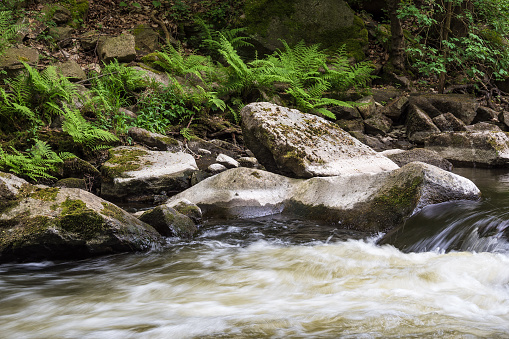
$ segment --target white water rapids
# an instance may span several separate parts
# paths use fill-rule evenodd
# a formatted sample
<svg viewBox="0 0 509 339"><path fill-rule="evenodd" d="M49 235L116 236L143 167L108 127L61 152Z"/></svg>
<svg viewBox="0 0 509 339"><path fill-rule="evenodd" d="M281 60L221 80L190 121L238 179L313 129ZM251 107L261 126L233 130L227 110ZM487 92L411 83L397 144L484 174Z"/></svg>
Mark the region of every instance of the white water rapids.
<svg viewBox="0 0 509 339"><path fill-rule="evenodd" d="M405 253L390 245L376 245L373 240L340 240L340 231L313 223L282 219L212 224L191 244L172 241L163 252L118 255L75 262L54 262L0 265L0 337L8 339L31 338L151 338L470 338L509 338L509 255L507 242L496 233L485 231L491 242L499 242L495 252L462 251L465 240L457 251L440 249L417 253ZM467 213L458 212L453 224L469 223L468 232L500 225L509 218L505 196L509 197L509 189L499 180L496 185L498 193L486 198L489 208L489 216L484 215L479 204L468 206ZM418 225L445 223L432 233L442 237L445 229L458 233L458 228L448 226L451 213L465 207L461 204L440 206L435 212L438 219L433 219L432 210L416 218ZM425 235L412 244L421 243L424 238L428 249L433 243L433 236ZM398 240L409 243L403 233ZM482 220L487 220L488 226L483 226ZM473 215L480 216L471 222Z"/></svg>
<svg viewBox="0 0 509 339"><path fill-rule="evenodd" d="M4 338L200 338L206 337L237 338L339 337L346 338L500 338L509 337L509 256L505 254L460 252L444 254L431 252L405 254L391 246L378 246L360 239L332 244L287 246L258 241L244 248L213 241L190 247L182 247L176 253L117 256L87 261L76 264L35 264L4 266L0 281L0 335Z"/></svg>

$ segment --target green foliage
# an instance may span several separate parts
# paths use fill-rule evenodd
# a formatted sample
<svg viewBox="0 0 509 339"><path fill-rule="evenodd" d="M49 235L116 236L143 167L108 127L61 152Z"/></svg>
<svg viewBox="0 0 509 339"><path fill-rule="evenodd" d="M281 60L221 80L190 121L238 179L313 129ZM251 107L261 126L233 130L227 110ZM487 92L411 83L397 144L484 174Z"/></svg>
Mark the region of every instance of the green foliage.
<svg viewBox="0 0 509 339"><path fill-rule="evenodd" d="M463 73L472 78L482 82L486 76L502 79L508 75L507 70L509 66L509 52L505 38L509 33L509 0L429 0L421 2L407 0L401 3L398 16L408 24L412 32L407 37L411 37L407 42L407 52L412 65L425 75Z"/></svg>
<svg viewBox="0 0 509 339"><path fill-rule="evenodd" d="M112 121L115 121L121 107L127 107L136 104L138 100L138 92L147 87L147 82L143 77L142 72L136 70L130 67L120 64L116 60L106 65L100 74L92 75L91 80L92 86L91 91L93 96L89 104L93 105L97 118L97 125L104 129L115 129L116 126L112 126Z"/></svg>
<svg viewBox="0 0 509 339"><path fill-rule="evenodd" d="M10 45L13 38L14 38L21 27L20 25L15 25L12 21L13 14L12 11L0 10L0 57Z"/></svg>
<svg viewBox="0 0 509 339"><path fill-rule="evenodd" d="M117 137L111 133L105 130L99 128L86 121L78 110L71 110L65 104L63 109L53 104L55 110L59 112L65 119L62 126L63 131L67 132L73 139L73 141L87 148L94 150L102 149L111 147L111 144L120 140Z"/></svg>
<svg viewBox="0 0 509 339"><path fill-rule="evenodd" d="M212 65L210 59L204 56L193 54L186 55L181 45L176 48L169 44L164 47L161 52L157 52L158 60L154 63L173 75L184 76L192 74L202 80L202 72L210 72Z"/></svg>
<svg viewBox="0 0 509 339"><path fill-rule="evenodd" d="M69 153L62 153L58 154L51 150L51 148L45 141L35 140L35 144L25 153L20 152L12 147L12 154L9 154L0 147L0 168L21 176L27 177L35 181L42 178L47 179L55 179L50 173L56 171L58 164L62 163L66 159L74 157L74 155Z"/></svg>
<svg viewBox="0 0 509 339"><path fill-rule="evenodd" d="M5 131L8 126L23 129L27 127L32 127L39 126L44 123L49 123L52 117L58 114L56 108L65 102L71 102L73 97L77 97L77 90L75 85L71 83L68 79L57 74L55 67L50 66L41 72L27 64L23 63L27 72L19 75L16 78L5 80L9 90L0 89L0 116L1 128Z"/></svg>

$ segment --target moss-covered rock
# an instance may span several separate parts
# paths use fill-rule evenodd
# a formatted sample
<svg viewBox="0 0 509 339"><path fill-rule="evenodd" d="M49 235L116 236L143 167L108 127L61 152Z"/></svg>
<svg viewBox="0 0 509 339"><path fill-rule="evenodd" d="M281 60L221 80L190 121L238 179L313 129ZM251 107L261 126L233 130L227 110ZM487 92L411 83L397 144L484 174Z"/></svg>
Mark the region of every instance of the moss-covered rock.
<svg viewBox="0 0 509 339"><path fill-rule="evenodd" d="M310 3L304 0L293 0L289 1L281 0L272 1L264 0L248 0L245 4L245 18L242 24L247 27L249 34L268 51L273 51L283 46L280 39L284 40L291 46L302 40L310 44L319 44L324 48L329 48L333 50L345 45L347 53L359 60L364 59L364 51L368 42L368 32L362 19L356 16L347 3L341 0L326 0Z"/></svg>
<svg viewBox="0 0 509 339"><path fill-rule="evenodd" d="M151 151L138 147L122 146L109 150L109 158L102 166L103 181L101 185L101 195L107 199L119 201L132 201L153 203L154 195L177 193L189 187L192 173L198 169L194 157L189 154L181 152L157 151Z"/></svg>
<svg viewBox="0 0 509 339"><path fill-rule="evenodd" d="M150 226L144 223L112 204L88 192L79 189L36 186L16 181L11 177L0 177L0 189L3 193L0 198L0 262L17 260L21 261L83 258L101 254L148 250L160 244L162 240L157 232Z"/></svg>
<svg viewBox="0 0 509 339"><path fill-rule="evenodd" d="M104 42L100 43L98 48L98 52L99 56L102 61L107 63L112 61L116 59L120 62L130 62L135 59L136 55L135 44L135 39L133 35L129 34L122 34L122 35L105 39Z"/></svg>
<svg viewBox="0 0 509 339"><path fill-rule="evenodd" d="M139 218L139 219L155 228L161 235L169 237L175 236L183 238L191 238L198 230L193 221L187 216L166 205L162 205L145 212Z"/></svg>

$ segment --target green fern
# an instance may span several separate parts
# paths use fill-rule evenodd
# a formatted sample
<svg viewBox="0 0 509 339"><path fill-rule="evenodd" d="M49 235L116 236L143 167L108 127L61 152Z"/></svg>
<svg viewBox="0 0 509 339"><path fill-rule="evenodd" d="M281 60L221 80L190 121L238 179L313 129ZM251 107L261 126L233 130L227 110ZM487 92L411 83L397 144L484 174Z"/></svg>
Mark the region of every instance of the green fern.
<svg viewBox="0 0 509 339"><path fill-rule="evenodd" d="M51 148L45 141L36 140L35 143L27 153L23 153L11 147L13 154L6 153L0 146L0 168L21 176L27 177L35 181L39 179L56 179L50 172L56 172L58 165L68 158L75 157L72 153L61 153L60 155L51 150Z"/></svg>
<svg viewBox="0 0 509 339"><path fill-rule="evenodd" d="M169 44L164 47L161 52L156 53L159 60L154 63L156 64L166 71L174 75L185 76L189 74L193 74L203 81L202 72L209 72L211 69L211 64L209 58L199 55L191 54L186 56L181 44L176 48Z"/></svg>
<svg viewBox="0 0 509 339"><path fill-rule="evenodd" d="M0 54L1 56L10 45L10 41L15 37L17 33L23 26L21 25L16 25L12 23L13 12L9 11L0 11Z"/></svg>
<svg viewBox="0 0 509 339"><path fill-rule="evenodd" d="M94 126L85 120L78 110L72 110L66 106L62 109L54 104L54 109L60 112L61 115L65 117L62 127L62 129L72 137L73 141L87 148L94 150L102 149L111 147L111 144L119 141L118 137L107 131Z"/></svg>

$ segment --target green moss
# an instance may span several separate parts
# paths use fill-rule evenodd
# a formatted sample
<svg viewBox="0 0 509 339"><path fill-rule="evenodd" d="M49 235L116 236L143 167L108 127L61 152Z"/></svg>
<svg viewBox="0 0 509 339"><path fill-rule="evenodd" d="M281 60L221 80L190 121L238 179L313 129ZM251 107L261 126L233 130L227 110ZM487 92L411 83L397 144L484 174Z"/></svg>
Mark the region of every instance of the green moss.
<svg viewBox="0 0 509 339"><path fill-rule="evenodd" d="M7 220L0 220L0 249L9 246L14 249L18 248L31 241L35 235L46 232L48 228L54 225L52 219L46 216L40 216L30 217L25 215L21 215L13 219Z"/></svg>
<svg viewBox="0 0 509 339"><path fill-rule="evenodd" d="M111 217L124 223L127 223L124 212L122 209L112 204L110 204L105 202L101 202L102 206L103 204L103 208L101 211L102 214Z"/></svg>
<svg viewBox="0 0 509 339"><path fill-rule="evenodd" d="M244 7L244 13L246 18L245 25L250 27L248 33L253 34L259 34L266 37L270 21L266 19L268 16L273 17L288 17L286 24L292 25L291 19L290 19L295 11L294 5L296 1L294 0L282 1L260 0L246 0Z"/></svg>
<svg viewBox="0 0 509 339"><path fill-rule="evenodd" d="M162 142L163 143L167 145L178 146L179 144L179 142L175 139L170 137L164 136L156 136L155 139Z"/></svg>
<svg viewBox="0 0 509 339"><path fill-rule="evenodd" d="M60 215L57 219L57 222L60 228L69 232L77 233L81 235L86 239L92 238L102 233L107 229L103 217L93 210L88 208L84 202L80 200L76 200L67 198L61 205L62 211Z"/></svg>
<svg viewBox="0 0 509 339"><path fill-rule="evenodd" d="M111 149L109 152L109 159L105 165L102 168L103 175L108 179L111 179L117 177L126 177L125 172L134 171L141 169L143 165L149 165L153 163L147 162L142 163L140 158L148 154L148 152L143 150L137 149Z"/></svg>
<svg viewBox="0 0 509 339"><path fill-rule="evenodd" d="M30 195L31 198L39 200L48 201L55 201L57 197L60 188L54 187L51 188L36 188Z"/></svg>

